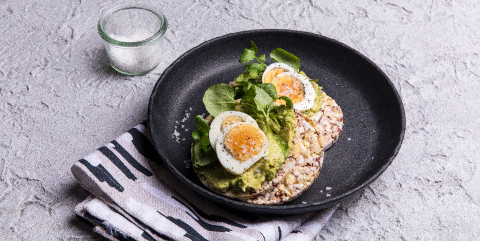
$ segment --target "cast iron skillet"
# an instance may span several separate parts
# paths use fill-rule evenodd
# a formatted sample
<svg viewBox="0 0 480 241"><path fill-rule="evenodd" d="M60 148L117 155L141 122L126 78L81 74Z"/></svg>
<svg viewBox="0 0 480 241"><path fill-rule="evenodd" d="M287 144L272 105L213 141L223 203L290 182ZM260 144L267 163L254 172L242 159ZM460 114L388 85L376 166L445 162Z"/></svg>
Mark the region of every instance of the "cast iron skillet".
<svg viewBox="0 0 480 241"><path fill-rule="evenodd" d="M401 98L390 80L376 65L360 53L337 41L313 33L285 30L254 30L229 34L205 42L183 54L164 71L152 91L148 109L148 124L155 149L169 169L182 181L201 195L221 205L235 209L254 213L283 215L300 213L327 208L365 187L379 176L390 164L399 150L404 137L405 125L405 115ZM255 42L261 54L269 54L274 48L283 48L301 59L301 68L310 78L319 79L319 84L327 94L337 101L344 113L344 128L337 143L325 152L324 164L318 178L313 185L295 200L281 205L255 205L225 198L206 189L194 173L193 169L187 165L191 157L190 148L192 141L191 132L196 129L193 119L195 115L208 114L202 101L203 94L209 86L219 83L227 83L235 79L243 70L243 65L238 60L244 49L249 48L251 39Z"/></svg>

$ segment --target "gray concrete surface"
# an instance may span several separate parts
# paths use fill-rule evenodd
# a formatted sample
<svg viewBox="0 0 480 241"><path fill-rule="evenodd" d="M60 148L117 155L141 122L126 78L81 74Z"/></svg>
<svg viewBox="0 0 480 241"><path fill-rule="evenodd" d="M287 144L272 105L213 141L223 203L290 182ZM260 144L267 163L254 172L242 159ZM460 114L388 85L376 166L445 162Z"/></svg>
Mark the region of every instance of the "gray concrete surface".
<svg viewBox="0 0 480 241"><path fill-rule="evenodd" d="M356 49L374 61L393 81L404 101L407 119L407 128L403 147L394 162L378 180L343 203L327 226L319 234L316 240L480 240L480 172L479 168L480 104L480 4L476 1L407 1L393 0L317 1L252 1L244 0L216 1L190 0L182 1L166 0L149 2L164 11L170 23L165 42L165 55L159 67L145 76L129 77L118 74L109 67L96 26L102 9L119 4L124 1L60 0L43 1L0 0L0 240L101 240L90 228L77 220L73 212L74 205L87 196L70 173L70 166L80 158L146 118L147 102L152 88L162 71L181 54L206 40L229 33L245 30L269 28L293 29L317 33L340 41Z"/></svg>

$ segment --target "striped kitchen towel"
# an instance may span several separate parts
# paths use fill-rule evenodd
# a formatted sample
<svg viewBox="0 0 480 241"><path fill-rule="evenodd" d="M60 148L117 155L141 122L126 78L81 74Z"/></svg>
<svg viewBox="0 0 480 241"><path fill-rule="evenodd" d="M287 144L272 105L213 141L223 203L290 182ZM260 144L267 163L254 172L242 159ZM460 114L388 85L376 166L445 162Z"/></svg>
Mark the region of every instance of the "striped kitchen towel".
<svg viewBox="0 0 480 241"><path fill-rule="evenodd" d="M216 204L198 195L172 175L160 161L151 142L148 130L145 122L136 126L116 139L83 158L72 166L71 171L81 185L92 193L89 197L74 208L78 217L94 225L94 231L111 240L140 240L144 241L159 240L280 240L312 240L324 226L336 210L337 206L324 210L296 215L282 216L272 216L258 215L231 210Z"/></svg>

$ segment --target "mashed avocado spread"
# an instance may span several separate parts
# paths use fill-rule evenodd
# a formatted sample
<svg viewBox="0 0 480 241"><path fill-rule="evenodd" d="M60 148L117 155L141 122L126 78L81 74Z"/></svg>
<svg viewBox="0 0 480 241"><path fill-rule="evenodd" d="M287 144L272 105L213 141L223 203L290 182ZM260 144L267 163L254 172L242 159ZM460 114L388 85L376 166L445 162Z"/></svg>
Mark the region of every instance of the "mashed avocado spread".
<svg viewBox="0 0 480 241"><path fill-rule="evenodd" d="M302 111L303 113L309 117L311 117L315 114L321 109L323 102L323 97L324 97L322 93L321 88L316 82L312 81L310 81L312 84L315 90L316 97L315 98L314 104L312 108L308 110Z"/></svg>

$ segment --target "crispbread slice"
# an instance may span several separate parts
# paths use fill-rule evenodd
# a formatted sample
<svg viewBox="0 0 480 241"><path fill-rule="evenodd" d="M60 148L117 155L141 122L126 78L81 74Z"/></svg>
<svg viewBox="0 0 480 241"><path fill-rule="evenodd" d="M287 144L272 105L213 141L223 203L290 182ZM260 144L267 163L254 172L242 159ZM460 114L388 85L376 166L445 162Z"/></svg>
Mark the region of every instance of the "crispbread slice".
<svg viewBox="0 0 480 241"><path fill-rule="evenodd" d="M221 192L209 186L206 177L195 171L201 182L212 191L224 196L241 200L247 202L257 204L280 204L294 199L311 186L318 176L323 164L324 154L324 150L331 146L338 138L341 132L343 125L343 114L340 108L333 99L322 92L324 99L321 110L310 118L298 111L295 112L297 122L295 136L293 140L293 146L290 155L272 180L263 183L261 189L251 192L241 192L233 188L231 188L225 192Z"/></svg>
<svg viewBox="0 0 480 241"><path fill-rule="evenodd" d="M293 146L290 155L277 173L274 179L265 183L254 198L246 199L242 199L243 201L256 204L280 204L294 199L300 195L303 191L310 187L317 177L322 167L324 152L322 145L321 138L316 126L308 117L299 111L295 111L297 122L295 135L293 139Z"/></svg>
<svg viewBox="0 0 480 241"><path fill-rule="evenodd" d="M338 139L343 127L343 113L341 109L333 99L322 91L322 93L324 96L322 107L320 111L311 117L311 118L317 126L322 136L325 150L332 146Z"/></svg>

